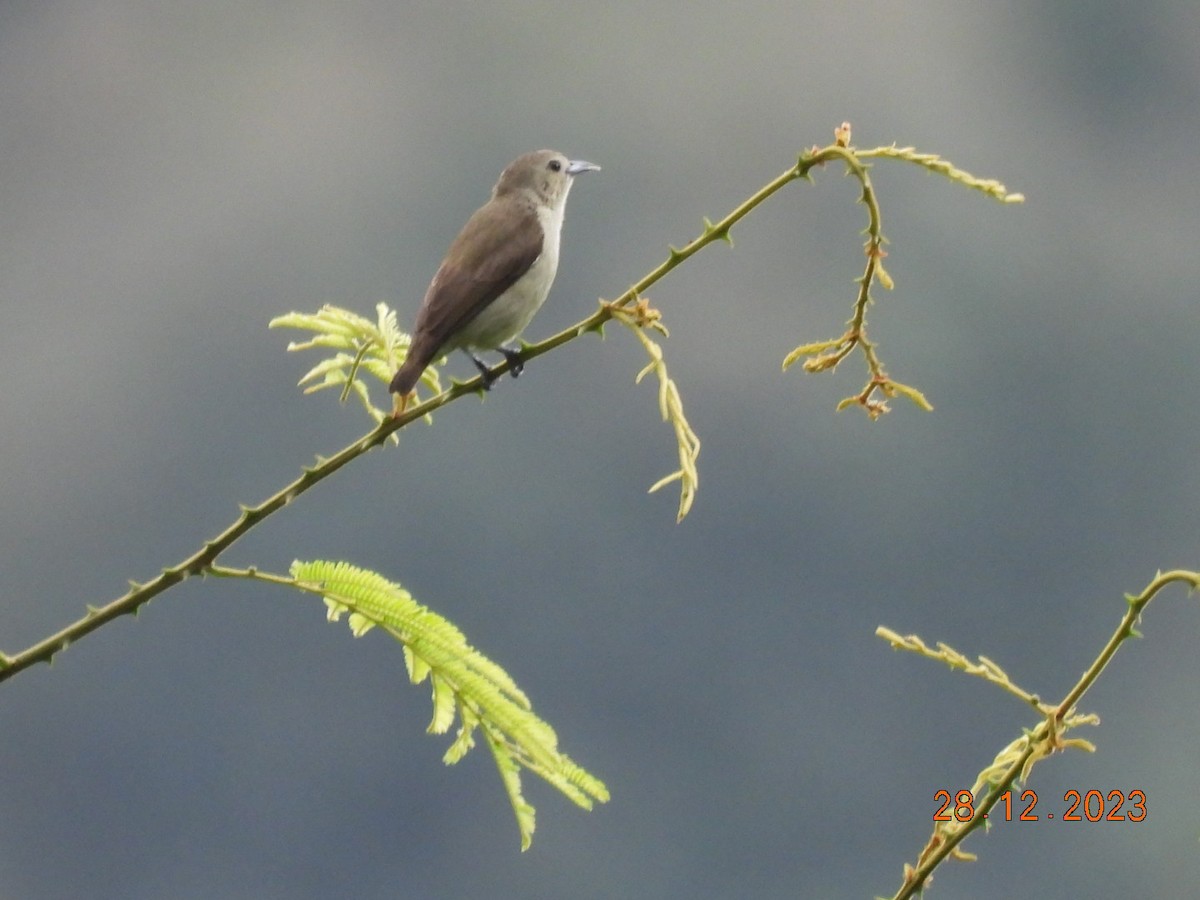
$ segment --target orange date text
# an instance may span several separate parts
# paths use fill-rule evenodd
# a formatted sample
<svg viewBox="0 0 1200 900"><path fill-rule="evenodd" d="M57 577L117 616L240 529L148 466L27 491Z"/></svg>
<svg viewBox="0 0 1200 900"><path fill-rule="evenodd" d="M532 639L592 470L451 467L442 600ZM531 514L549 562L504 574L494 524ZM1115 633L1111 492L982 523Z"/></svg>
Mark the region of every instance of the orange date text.
<svg viewBox="0 0 1200 900"><path fill-rule="evenodd" d="M1128 791L1111 790L1106 793L1095 789L1086 791L1068 790L1063 797L1063 806L1058 809L1049 808L1050 802L1040 806L1037 792L1027 789L1015 798L1012 791L1002 792L987 811L982 813L982 818L997 821L1036 821L1040 819L1073 822L1127 821L1138 822L1144 821L1147 815L1147 801L1145 793L1140 788ZM940 804L933 817L935 822L966 822L975 819L978 811L976 806L977 798L967 789L952 793L946 790L936 791L934 801Z"/></svg>

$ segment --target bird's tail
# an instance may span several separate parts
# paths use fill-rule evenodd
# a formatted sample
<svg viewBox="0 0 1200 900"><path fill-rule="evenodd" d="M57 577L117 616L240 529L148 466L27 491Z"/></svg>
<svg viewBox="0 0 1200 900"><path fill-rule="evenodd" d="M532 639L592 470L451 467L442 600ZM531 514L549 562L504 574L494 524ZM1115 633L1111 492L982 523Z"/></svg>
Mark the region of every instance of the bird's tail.
<svg viewBox="0 0 1200 900"><path fill-rule="evenodd" d="M397 371L390 384L389 391L403 397L407 396L412 391L420 377L427 363L418 356L410 352L403 363Z"/></svg>

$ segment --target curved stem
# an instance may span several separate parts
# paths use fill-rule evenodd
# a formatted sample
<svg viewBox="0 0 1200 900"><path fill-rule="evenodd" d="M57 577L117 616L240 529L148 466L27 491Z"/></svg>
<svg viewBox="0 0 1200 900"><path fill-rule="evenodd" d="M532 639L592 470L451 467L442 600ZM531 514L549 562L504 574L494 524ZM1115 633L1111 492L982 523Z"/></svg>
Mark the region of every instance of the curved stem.
<svg viewBox="0 0 1200 900"><path fill-rule="evenodd" d="M906 868L904 883L892 900L904 900L919 895L932 872L972 832L984 825L989 812L1018 778L1024 779L1033 762L1063 748L1059 732L1064 719L1070 715L1078 702L1093 685L1122 644L1136 633L1135 626L1144 609L1163 588L1177 582L1187 584L1192 591L1200 588L1200 572L1175 570L1164 573L1160 572L1139 595L1127 597L1128 609L1104 648L1075 685L1058 704L1045 708L1048 716L1026 735L1021 751L988 786L986 794L975 804L974 815L952 831L937 831L921 855L916 866Z"/></svg>
<svg viewBox="0 0 1200 900"><path fill-rule="evenodd" d="M132 583L129 591L101 607L89 606L85 616L12 656L0 653L0 683L39 662L50 662L57 653L116 618L137 612L145 603L192 576L206 572L224 552L258 524L366 452L382 444L394 432L430 412L478 390L482 377L461 383L387 421L309 469L255 506L242 506L239 516L216 536L204 542L198 550L145 583ZM797 164L771 181L715 224L706 221L704 232L680 249L672 248L667 259L624 292L613 304L624 307L684 261L717 240L727 240L731 227L792 180L806 176L810 168L827 160L834 147L801 156ZM571 327L522 351L522 360L535 358L596 329L613 316L603 304L597 311Z"/></svg>

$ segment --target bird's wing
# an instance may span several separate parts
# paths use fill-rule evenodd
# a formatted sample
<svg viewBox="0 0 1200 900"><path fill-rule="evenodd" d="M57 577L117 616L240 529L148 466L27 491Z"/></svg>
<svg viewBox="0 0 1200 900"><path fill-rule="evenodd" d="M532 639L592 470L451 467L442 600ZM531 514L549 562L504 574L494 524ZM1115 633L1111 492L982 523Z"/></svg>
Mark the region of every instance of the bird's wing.
<svg viewBox="0 0 1200 900"><path fill-rule="evenodd" d="M471 217L448 251L447 258L433 278L417 318L415 334L432 359L447 341L529 270L542 252L543 232L535 210L527 204L499 206L493 203L483 207Z"/></svg>

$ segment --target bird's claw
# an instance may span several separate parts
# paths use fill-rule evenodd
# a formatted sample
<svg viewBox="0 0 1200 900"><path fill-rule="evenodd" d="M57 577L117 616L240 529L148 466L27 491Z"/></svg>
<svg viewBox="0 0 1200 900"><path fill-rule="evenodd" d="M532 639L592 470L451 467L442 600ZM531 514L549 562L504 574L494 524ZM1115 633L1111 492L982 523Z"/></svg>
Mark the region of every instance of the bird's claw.
<svg viewBox="0 0 1200 900"><path fill-rule="evenodd" d="M497 348L497 352L502 354L509 366L509 371L513 378L519 377L524 368L524 364L519 352L506 348ZM485 362L471 354L471 359L480 373L482 380L481 386L485 390L489 390L501 374L489 368Z"/></svg>
<svg viewBox="0 0 1200 900"><path fill-rule="evenodd" d="M501 347L497 349L504 357L508 363L511 376L514 378L518 377L524 370L524 364L519 351Z"/></svg>

